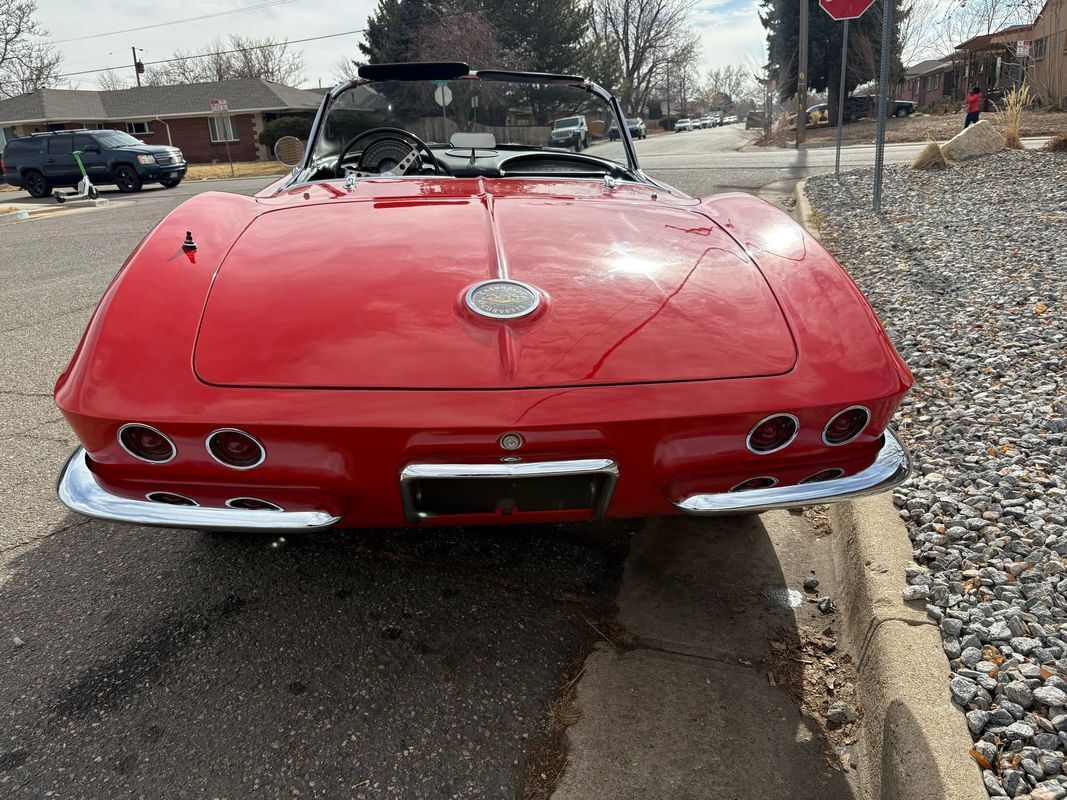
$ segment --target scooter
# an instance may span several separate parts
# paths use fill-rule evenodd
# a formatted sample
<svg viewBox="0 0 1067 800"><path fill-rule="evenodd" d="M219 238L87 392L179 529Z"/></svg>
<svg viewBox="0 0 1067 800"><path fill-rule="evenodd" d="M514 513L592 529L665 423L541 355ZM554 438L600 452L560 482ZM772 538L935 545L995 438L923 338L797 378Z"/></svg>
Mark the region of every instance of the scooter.
<svg viewBox="0 0 1067 800"><path fill-rule="evenodd" d="M73 151L73 155L77 163L82 176L74 192L65 194L59 193L55 194L56 201L60 203L64 203L68 201L72 201L88 199L95 200L99 195L98 189L91 183L80 157L82 151Z"/></svg>

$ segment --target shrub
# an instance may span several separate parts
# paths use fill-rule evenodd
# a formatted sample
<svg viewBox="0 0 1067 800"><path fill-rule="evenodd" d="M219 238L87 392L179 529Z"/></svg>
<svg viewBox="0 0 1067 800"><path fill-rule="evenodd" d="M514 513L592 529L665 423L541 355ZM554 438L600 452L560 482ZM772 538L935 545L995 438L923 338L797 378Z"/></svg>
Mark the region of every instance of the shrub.
<svg viewBox="0 0 1067 800"><path fill-rule="evenodd" d="M673 130L678 120L683 118L677 115L673 115L669 116L665 116L659 119L658 125L661 129L669 131Z"/></svg>
<svg viewBox="0 0 1067 800"><path fill-rule="evenodd" d="M944 169L948 167L948 163L938 143L931 140L911 163L912 168L920 170L925 170Z"/></svg>
<svg viewBox="0 0 1067 800"><path fill-rule="evenodd" d="M1003 133L1005 140L1005 146L1012 149L1023 149L1020 133L1021 129L1022 113L1032 102L1029 86L1025 85L1013 89L1006 94L1002 105L996 106L1003 125Z"/></svg>
<svg viewBox="0 0 1067 800"><path fill-rule="evenodd" d="M279 139L285 136L293 136L306 142L309 137L312 121L311 117L283 116L266 124L263 130L259 135L259 143L271 150Z"/></svg>
<svg viewBox="0 0 1067 800"><path fill-rule="evenodd" d="M1067 152L1067 131L1051 138L1042 149L1048 152L1058 152L1063 153Z"/></svg>

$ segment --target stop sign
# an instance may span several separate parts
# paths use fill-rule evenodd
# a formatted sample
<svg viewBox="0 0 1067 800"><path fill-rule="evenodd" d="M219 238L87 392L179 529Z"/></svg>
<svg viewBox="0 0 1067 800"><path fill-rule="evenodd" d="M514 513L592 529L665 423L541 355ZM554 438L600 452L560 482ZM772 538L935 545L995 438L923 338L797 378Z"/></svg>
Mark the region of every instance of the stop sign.
<svg viewBox="0 0 1067 800"><path fill-rule="evenodd" d="M854 19L859 17L873 5L874 0L819 0L819 4L833 19L838 20Z"/></svg>

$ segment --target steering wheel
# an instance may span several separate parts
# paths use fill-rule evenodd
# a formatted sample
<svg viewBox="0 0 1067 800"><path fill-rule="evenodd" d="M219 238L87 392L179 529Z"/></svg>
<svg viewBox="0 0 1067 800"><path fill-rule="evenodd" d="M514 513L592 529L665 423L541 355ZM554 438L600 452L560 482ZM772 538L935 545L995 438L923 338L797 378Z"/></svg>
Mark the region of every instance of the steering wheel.
<svg viewBox="0 0 1067 800"><path fill-rule="evenodd" d="M338 157L334 171L335 178L345 177L346 173L361 177L377 176L384 173L368 170L364 160L370 149L376 145L397 145L408 152L387 171L396 174L404 175L414 165L420 161L420 151L428 155L434 167L434 174L446 174L426 143L414 134L399 128L389 127L378 127L360 133L348 142L342 149ZM343 165L344 159L355 146L363 140L376 135L380 139L362 152L355 169Z"/></svg>

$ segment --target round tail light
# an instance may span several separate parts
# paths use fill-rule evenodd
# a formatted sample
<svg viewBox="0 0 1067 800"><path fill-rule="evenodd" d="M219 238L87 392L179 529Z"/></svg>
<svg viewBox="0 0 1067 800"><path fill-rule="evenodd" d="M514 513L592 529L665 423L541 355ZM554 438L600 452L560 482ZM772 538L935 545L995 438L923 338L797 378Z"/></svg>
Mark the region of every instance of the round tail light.
<svg viewBox="0 0 1067 800"><path fill-rule="evenodd" d="M830 468L818 472L803 479L799 483L804 484L816 483L834 479L840 477L844 474L844 470L840 468Z"/></svg>
<svg viewBox="0 0 1067 800"><path fill-rule="evenodd" d="M775 486L778 482L776 478L765 476L751 478L742 482L730 489L730 492L739 492L752 490L769 488Z"/></svg>
<svg viewBox="0 0 1067 800"><path fill-rule="evenodd" d="M870 414L867 408L860 406L853 406L843 410L831 418L824 429L822 438L825 444L835 446L847 444L859 436L867 426L870 420Z"/></svg>
<svg viewBox="0 0 1067 800"><path fill-rule="evenodd" d="M238 497L226 501L226 506L235 509L258 510L282 511L281 507L268 501L250 497Z"/></svg>
<svg viewBox="0 0 1067 800"><path fill-rule="evenodd" d="M205 443L211 456L220 463L226 466L237 469L251 469L262 463L265 459L265 451L261 443L251 435L239 430L226 428L217 430L210 434Z"/></svg>
<svg viewBox="0 0 1067 800"><path fill-rule="evenodd" d="M154 502L178 506L198 506L199 504L190 498L174 493L162 491L148 493L146 496L147 499Z"/></svg>
<svg viewBox="0 0 1067 800"><path fill-rule="evenodd" d="M746 440L746 445L751 452L758 454L766 454L775 452L782 449L792 442L799 430L799 424L797 418L790 414L781 413L770 416L757 423L750 432Z"/></svg>
<svg viewBox="0 0 1067 800"><path fill-rule="evenodd" d="M148 425L130 423L124 425L119 429L117 437L120 445L126 452L140 460L151 463L165 463L174 459L176 455L176 449L172 441L162 432Z"/></svg>

